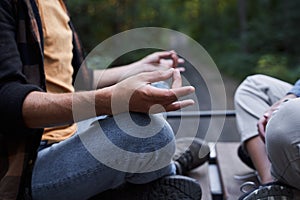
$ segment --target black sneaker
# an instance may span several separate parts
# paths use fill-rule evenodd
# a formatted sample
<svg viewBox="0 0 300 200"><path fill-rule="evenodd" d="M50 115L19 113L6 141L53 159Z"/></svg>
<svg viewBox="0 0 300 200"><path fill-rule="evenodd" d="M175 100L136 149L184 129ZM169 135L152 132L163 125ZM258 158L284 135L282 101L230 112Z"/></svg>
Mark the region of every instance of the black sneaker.
<svg viewBox="0 0 300 200"><path fill-rule="evenodd" d="M145 184L133 184L127 183L123 185L118 188L109 190L102 193L88 200L117 200L115 199L124 200L200 200L202 195L201 187L198 182L194 179L188 177L177 175L172 175L174 176L169 176L161 178L155 181Z"/></svg>
<svg viewBox="0 0 300 200"><path fill-rule="evenodd" d="M250 156L249 155L246 151L242 145L241 144L238 148L237 152L238 156L242 162L252 169L255 170L255 168Z"/></svg>
<svg viewBox="0 0 300 200"><path fill-rule="evenodd" d="M176 166L177 170L177 174L181 174L181 175L185 174L191 170L205 163L205 162L209 160L209 157L210 149L208 145L205 141L198 138L180 138L176 140L176 151L173 160Z"/></svg>
<svg viewBox="0 0 300 200"><path fill-rule="evenodd" d="M275 182L271 183L270 183L262 185L255 189L251 190L240 197L239 200L293 200L293 192L292 188L288 187L288 186Z"/></svg>

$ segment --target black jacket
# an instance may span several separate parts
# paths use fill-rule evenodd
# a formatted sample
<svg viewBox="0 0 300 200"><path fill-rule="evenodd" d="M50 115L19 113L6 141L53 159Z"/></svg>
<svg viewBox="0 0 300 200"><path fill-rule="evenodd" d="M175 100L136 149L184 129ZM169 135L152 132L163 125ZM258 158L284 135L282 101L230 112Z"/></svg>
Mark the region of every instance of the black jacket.
<svg viewBox="0 0 300 200"><path fill-rule="evenodd" d="M31 172L36 156L43 129L30 129L25 126L22 115L22 108L23 102L28 93L32 91L46 91L43 57L43 38L42 27L40 18L35 0L1 0L0 3L0 199L10 199L23 198L26 187L30 189ZM72 63L74 70L73 79L74 81L76 76L76 89L85 90L91 89L92 81L92 71L87 69L85 65L81 66L83 62L83 56L80 43L71 23L70 26L73 31L73 59Z"/></svg>

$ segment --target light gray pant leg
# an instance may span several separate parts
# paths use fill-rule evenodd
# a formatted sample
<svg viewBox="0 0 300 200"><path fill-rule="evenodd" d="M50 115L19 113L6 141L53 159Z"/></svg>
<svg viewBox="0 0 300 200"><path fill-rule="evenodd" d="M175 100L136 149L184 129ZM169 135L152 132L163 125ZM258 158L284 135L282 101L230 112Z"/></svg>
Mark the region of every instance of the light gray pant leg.
<svg viewBox="0 0 300 200"><path fill-rule="evenodd" d="M235 105L237 126L238 130L241 135L241 140L245 141L257 135L257 121L269 107L285 95L291 89L292 85L274 78L268 76L262 75L254 75L246 78L241 84L238 88L235 94Z"/></svg>
<svg viewBox="0 0 300 200"><path fill-rule="evenodd" d="M266 133L266 142L268 155L270 160L272 164L272 173L274 177L283 182L287 184L295 187L300 190L300 100L299 98L291 100L283 104L280 108L272 117L267 126Z"/></svg>

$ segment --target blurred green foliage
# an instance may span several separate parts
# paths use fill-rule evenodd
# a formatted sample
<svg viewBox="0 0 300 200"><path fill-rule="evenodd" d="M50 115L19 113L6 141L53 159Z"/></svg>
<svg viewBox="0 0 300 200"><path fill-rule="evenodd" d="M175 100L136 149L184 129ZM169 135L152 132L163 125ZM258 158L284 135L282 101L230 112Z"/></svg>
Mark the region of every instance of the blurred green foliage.
<svg viewBox="0 0 300 200"><path fill-rule="evenodd" d="M221 71L241 81L245 76L256 73L262 73L271 75L292 82L299 78L300 66L300 27L298 24L300 20L300 1L290 0L190 0L184 1L178 0L67 0L72 19L80 35L87 53L102 41L119 32L134 28L151 26L168 28L179 31L188 35L200 43L208 52L214 60Z"/></svg>

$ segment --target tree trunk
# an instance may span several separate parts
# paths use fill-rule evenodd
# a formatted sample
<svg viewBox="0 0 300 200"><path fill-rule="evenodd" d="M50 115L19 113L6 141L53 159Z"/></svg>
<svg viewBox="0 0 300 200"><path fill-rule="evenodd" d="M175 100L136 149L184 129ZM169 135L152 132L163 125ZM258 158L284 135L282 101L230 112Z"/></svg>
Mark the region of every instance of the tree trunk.
<svg viewBox="0 0 300 200"><path fill-rule="evenodd" d="M247 52L247 44L246 40L247 28L247 5L246 0L238 0L238 13L239 19L240 31L241 47L244 52Z"/></svg>

